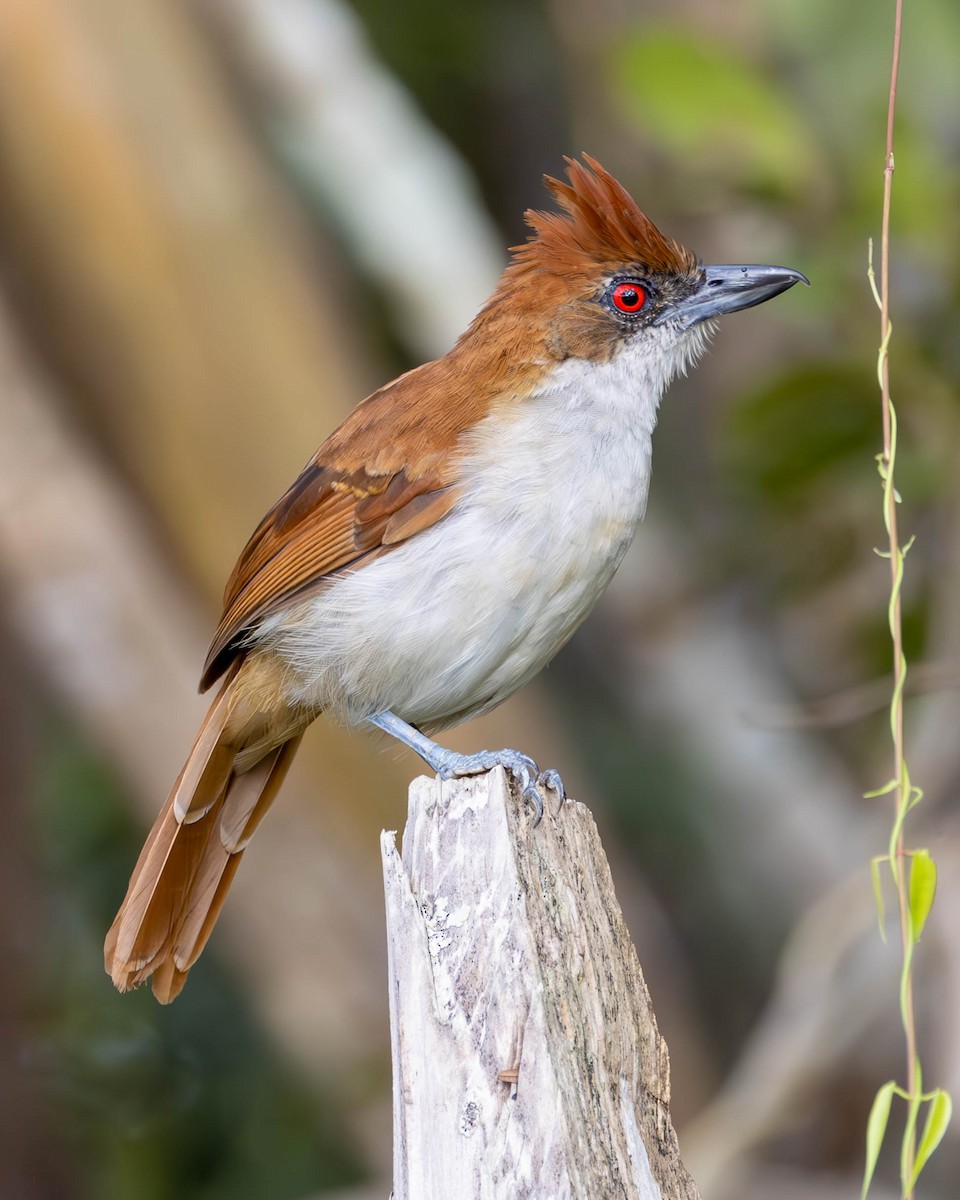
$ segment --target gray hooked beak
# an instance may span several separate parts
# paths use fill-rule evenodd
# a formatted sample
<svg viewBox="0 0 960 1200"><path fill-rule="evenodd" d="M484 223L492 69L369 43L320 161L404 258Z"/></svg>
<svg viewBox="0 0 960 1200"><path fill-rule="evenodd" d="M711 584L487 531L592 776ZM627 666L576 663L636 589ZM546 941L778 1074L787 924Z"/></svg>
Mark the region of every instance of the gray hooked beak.
<svg viewBox="0 0 960 1200"><path fill-rule="evenodd" d="M809 281L802 273L785 267L762 265L726 265L705 266L703 281L693 293L674 306L673 315L679 315L687 327L716 317L760 304L801 282L809 286Z"/></svg>

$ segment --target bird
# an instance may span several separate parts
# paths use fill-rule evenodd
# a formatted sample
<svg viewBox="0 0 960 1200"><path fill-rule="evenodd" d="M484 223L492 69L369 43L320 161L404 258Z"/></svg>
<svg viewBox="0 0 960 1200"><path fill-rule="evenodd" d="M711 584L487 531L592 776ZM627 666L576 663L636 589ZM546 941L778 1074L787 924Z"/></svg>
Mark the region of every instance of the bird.
<svg viewBox="0 0 960 1200"><path fill-rule="evenodd" d="M662 395L671 381L700 358L721 316L762 303L807 278L793 268L748 264L704 266L690 250L660 232L622 185L592 157L565 158L566 180L544 177L557 209L525 213L530 235L513 253L492 295L450 351L374 391L334 430L249 539L226 585L223 608L202 673L201 691L220 683L186 761L144 845L103 950L106 970L121 992L150 980L155 997L166 1004L178 994L210 935L243 854L278 792L305 730L320 715L386 732L418 753L442 779L504 767L540 819L544 793L564 794L561 777L514 748L460 755L437 744L432 735L494 708L539 672L583 622L616 571L643 515L650 483L652 436Z"/></svg>

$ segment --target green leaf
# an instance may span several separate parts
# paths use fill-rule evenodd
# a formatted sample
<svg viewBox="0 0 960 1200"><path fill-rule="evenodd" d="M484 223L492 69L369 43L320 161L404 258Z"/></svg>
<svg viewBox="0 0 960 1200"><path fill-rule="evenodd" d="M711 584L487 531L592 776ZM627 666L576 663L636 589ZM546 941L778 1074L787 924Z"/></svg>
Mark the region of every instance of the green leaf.
<svg viewBox="0 0 960 1200"><path fill-rule="evenodd" d="M863 1183L860 1200L864 1200L867 1195L882 1145L887 1125L896 1083L891 1079L878 1090L871 1109L867 1125L866 1142L866 1158Z"/></svg>
<svg viewBox="0 0 960 1200"><path fill-rule="evenodd" d="M891 793L896 790L898 785L896 779L892 779L881 787L863 794L865 799L877 798ZM881 557L888 557L888 555L881 555Z"/></svg>
<svg viewBox="0 0 960 1200"><path fill-rule="evenodd" d="M918 942L932 906L937 886L937 870L935 862L926 849L916 850L912 855L909 882L909 904L911 920L911 929L913 940Z"/></svg>
<svg viewBox="0 0 960 1200"><path fill-rule="evenodd" d="M923 1168L943 1138L952 1116L952 1101L950 1095L942 1089L936 1089L931 1098L922 1136L918 1147L909 1189L913 1189Z"/></svg>
<svg viewBox="0 0 960 1200"><path fill-rule="evenodd" d="M906 805L907 813L915 807L924 799L924 793L922 789L916 786L911 784L909 788Z"/></svg>
<svg viewBox="0 0 960 1200"><path fill-rule="evenodd" d="M919 1060L915 1060L916 1092L907 1097L908 1111L901 1146L901 1176L902 1196L906 1197L909 1192L909 1181L915 1170L916 1157L914 1148L916 1144L916 1126L921 1103L922 1075Z"/></svg>
<svg viewBox="0 0 960 1200"><path fill-rule="evenodd" d="M764 189L802 195L821 166L821 155L804 109L773 70L753 60L733 36L727 43L696 35L684 26L646 24L620 42L614 56L614 85L626 112L671 152L696 165L706 178L731 180Z"/></svg>
<svg viewBox="0 0 960 1200"><path fill-rule="evenodd" d="M878 919L879 931L882 941L886 943L885 920L885 909L880 872L880 862L885 860L885 856L875 856L871 861L870 866L875 905Z"/></svg>

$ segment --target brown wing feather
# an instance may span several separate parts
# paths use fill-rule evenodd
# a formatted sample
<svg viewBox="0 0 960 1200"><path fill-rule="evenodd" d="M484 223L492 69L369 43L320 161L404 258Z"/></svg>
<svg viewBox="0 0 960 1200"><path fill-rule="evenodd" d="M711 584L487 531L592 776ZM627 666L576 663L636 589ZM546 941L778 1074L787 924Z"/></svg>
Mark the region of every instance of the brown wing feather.
<svg viewBox="0 0 960 1200"><path fill-rule="evenodd" d="M320 448L293 485L264 518L240 556L226 587L223 613L204 668L201 687L210 687L234 657L245 630L307 587L314 586L372 552L383 553L439 520L454 506L458 495L452 484L456 456L451 452L464 430L473 426L488 410L491 392L503 385L498 371L488 380L476 379L468 392L464 385L470 371L470 347L462 346L443 359L409 372L362 402ZM442 389L452 400L437 412L429 398Z"/></svg>
<svg viewBox="0 0 960 1200"><path fill-rule="evenodd" d="M225 608L205 664L201 687L210 686L231 661L237 641L249 626L279 608L304 589L317 584L374 551L385 551L440 519L453 507L457 497L455 488L439 485L435 475L410 481L402 469L391 479L355 477L349 485L337 480L337 488L326 493L292 531L281 536L272 528L264 531L249 557L242 558L232 589L227 595ZM379 502L396 483L393 502L380 503L376 509L366 508L370 500Z"/></svg>

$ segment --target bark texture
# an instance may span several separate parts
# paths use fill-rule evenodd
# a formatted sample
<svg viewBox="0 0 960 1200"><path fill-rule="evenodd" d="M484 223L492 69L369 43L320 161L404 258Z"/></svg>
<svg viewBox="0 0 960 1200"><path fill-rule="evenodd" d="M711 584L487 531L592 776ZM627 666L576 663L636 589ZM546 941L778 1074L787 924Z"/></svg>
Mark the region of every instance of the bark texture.
<svg viewBox="0 0 960 1200"><path fill-rule="evenodd" d="M443 782L421 778L412 784L402 857L391 832L382 836L389 944L391 1028L394 1062L394 1200L469 1198L699 1200L698 1190L682 1165L669 1111L669 1064L642 972L616 899L609 869L592 816L579 802L550 805L537 828L499 770L476 778Z"/></svg>

